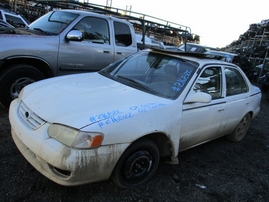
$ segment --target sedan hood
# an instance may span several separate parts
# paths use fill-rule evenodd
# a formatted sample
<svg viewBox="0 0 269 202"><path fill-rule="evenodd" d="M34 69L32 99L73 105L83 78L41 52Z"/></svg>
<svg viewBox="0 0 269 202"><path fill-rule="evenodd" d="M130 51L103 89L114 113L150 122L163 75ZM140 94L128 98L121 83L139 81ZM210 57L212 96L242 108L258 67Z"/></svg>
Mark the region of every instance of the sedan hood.
<svg viewBox="0 0 269 202"><path fill-rule="evenodd" d="M123 113L127 113L131 107L150 105L157 105L169 101L168 99L161 98L125 85L103 76L98 73L88 73L86 74L80 74L58 77L37 82L27 86L23 89L20 97L25 104L36 114L43 119L51 123L58 123L71 126L77 128L81 128L85 126L105 119L117 112ZM97 118L90 118L99 116Z"/></svg>

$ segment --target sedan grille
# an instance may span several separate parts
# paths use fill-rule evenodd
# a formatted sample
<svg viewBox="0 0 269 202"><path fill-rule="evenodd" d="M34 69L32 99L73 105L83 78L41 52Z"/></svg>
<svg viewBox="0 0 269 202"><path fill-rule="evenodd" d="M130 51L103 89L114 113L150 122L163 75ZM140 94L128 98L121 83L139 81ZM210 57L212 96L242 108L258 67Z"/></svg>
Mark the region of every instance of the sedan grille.
<svg viewBox="0 0 269 202"><path fill-rule="evenodd" d="M20 117L23 121L30 129L35 130L42 126L45 122L44 120L37 115L31 110L22 102L21 101L18 112Z"/></svg>

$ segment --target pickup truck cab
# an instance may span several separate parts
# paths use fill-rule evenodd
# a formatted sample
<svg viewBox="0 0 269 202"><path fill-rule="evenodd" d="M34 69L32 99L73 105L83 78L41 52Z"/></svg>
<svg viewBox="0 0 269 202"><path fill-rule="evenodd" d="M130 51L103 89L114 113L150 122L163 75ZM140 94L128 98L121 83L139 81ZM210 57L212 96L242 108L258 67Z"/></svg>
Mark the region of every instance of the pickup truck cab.
<svg viewBox="0 0 269 202"><path fill-rule="evenodd" d="M27 29L5 28L0 28L0 101L3 106L8 108L11 101L17 97L24 86L39 80L56 76L76 73L97 71L107 66L111 63L121 58L129 55L137 51L137 45L135 32L133 26L128 21L105 15L79 10L59 10L49 12L29 25Z"/></svg>

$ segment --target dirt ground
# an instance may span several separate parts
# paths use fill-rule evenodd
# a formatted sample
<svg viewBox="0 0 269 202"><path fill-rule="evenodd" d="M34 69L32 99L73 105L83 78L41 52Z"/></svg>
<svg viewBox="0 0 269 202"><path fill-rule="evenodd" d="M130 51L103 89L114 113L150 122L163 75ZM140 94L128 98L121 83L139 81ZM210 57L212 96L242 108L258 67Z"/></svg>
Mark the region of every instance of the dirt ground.
<svg viewBox="0 0 269 202"><path fill-rule="evenodd" d="M76 201L91 201L95 202L102 201L117 201L122 202L127 201L146 202L165 201L163 202L176 201L184 202L197 201L213 201L222 202L226 201L241 202L269 202L269 102L263 97L261 105L261 110L259 114L252 122L246 137L241 143L230 143L224 138L220 138L216 140L186 151L179 154L179 165L172 165L161 162L156 174L148 184L134 189L121 189L109 181L102 182L74 187L66 187L58 185L44 177L38 172L25 160L16 147L11 137L7 111L0 107L0 177L1 181L0 190L0 201L16 201L20 202L25 201L57 201L61 202Z"/></svg>

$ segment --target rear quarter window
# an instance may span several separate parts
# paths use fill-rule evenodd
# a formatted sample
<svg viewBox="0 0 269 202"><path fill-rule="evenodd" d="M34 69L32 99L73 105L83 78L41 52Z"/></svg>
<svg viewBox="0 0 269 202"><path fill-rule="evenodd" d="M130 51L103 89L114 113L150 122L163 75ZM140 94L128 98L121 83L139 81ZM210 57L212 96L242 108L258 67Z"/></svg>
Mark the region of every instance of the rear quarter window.
<svg viewBox="0 0 269 202"><path fill-rule="evenodd" d="M239 71L233 68L226 67L224 70L226 81L226 96L230 96L245 93L249 91L248 86L246 83L246 82L243 77Z"/></svg>
<svg viewBox="0 0 269 202"><path fill-rule="evenodd" d="M131 34L130 27L126 24L120 22L116 22L115 20L114 25L115 41L116 45L119 46L124 46L126 47L131 45L132 43L132 36Z"/></svg>
<svg viewBox="0 0 269 202"><path fill-rule="evenodd" d="M20 18L6 14L5 15L6 21L10 24L16 27L24 27L25 25L25 24Z"/></svg>

